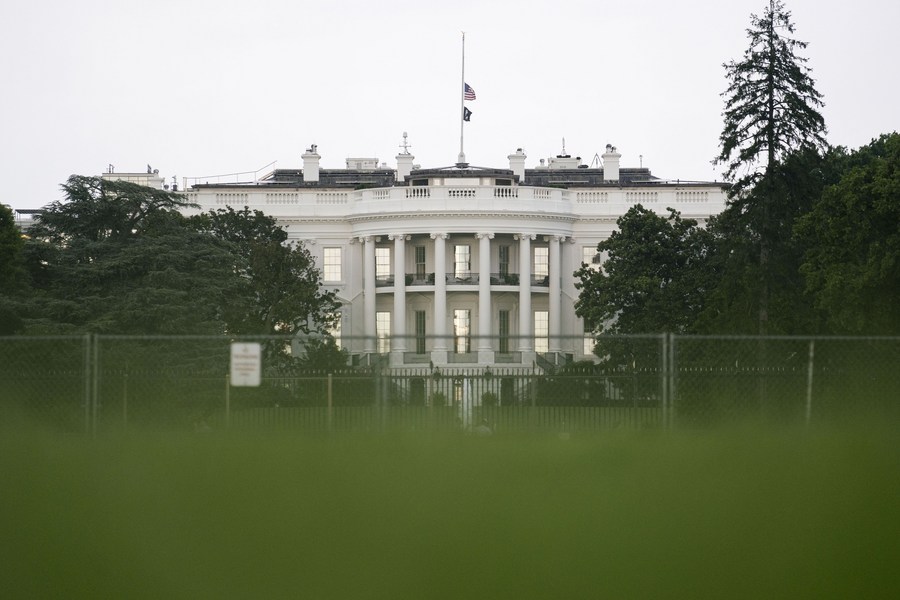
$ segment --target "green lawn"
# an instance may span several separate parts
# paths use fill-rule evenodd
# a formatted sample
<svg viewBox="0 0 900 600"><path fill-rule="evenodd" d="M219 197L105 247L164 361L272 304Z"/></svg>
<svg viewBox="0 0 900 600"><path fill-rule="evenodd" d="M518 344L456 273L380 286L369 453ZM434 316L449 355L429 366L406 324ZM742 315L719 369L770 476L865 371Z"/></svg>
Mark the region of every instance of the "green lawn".
<svg viewBox="0 0 900 600"><path fill-rule="evenodd" d="M492 436L358 435L320 436L138 433L92 439L5 430L0 438L0 591L6 598L661 598L893 598L900 590L900 437L893 428L882 425L841 430L802 429L623 432L564 440L554 436Z"/></svg>

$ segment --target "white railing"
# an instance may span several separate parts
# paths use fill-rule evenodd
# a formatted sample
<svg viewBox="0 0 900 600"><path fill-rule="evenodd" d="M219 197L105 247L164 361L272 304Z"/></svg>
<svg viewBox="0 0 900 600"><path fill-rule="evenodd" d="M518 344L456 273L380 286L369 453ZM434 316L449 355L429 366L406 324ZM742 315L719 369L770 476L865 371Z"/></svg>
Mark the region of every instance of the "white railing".
<svg viewBox="0 0 900 600"><path fill-rule="evenodd" d="M640 203L661 212L667 207L679 208L688 216L716 214L724 208L726 193L717 189L688 189L672 187L653 190L628 189L588 190L515 186L404 186L346 191L305 189L277 190L267 189L231 191L227 190L196 188L186 193L190 201L199 204L201 212L227 205L260 209L275 217L351 217L355 215L459 212L469 214L473 212L492 213L541 213L593 218L617 218L634 205Z"/></svg>

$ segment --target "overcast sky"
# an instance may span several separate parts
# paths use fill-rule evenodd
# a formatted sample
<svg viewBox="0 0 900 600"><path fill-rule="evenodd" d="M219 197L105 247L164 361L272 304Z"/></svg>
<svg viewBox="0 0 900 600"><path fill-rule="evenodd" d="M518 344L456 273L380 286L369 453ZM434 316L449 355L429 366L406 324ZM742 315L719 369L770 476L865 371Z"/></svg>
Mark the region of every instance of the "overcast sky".
<svg viewBox="0 0 900 600"><path fill-rule="evenodd" d="M71 174L98 175L114 164L116 172L145 171L149 163L168 179L258 170L274 161L275 168L299 168L303 149L317 143L323 168L342 168L346 157L375 157L393 167L405 130L418 165L435 168L455 164L459 150L459 99L462 30L466 32L466 80L478 93L465 132L466 159L475 166L508 167L507 155L522 146L530 168L563 149L588 163L610 143L618 147L624 167L644 165L660 178L699 180L722 179L710 161L717 153L725 82L722 63L742 57L751 13L762 13L767 0L680 0L454 1L437 4L423 0L346 1L208 0L82 0L78 2L9 0L0 6L0 117L1 201L16 208L37 208L60 198L59 185ZM898 128L900 35L900 3L895 0L787 0L798 38L810 44L804 53L826 103L823 111L832 144L855 148Z"/></svg>

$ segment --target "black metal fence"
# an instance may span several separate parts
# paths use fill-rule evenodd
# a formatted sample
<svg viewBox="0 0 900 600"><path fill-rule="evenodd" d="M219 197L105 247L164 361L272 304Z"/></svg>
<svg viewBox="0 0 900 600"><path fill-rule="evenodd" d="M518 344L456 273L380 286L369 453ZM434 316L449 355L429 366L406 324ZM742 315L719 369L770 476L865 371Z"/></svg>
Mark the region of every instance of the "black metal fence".
<svg viewBox="0 0 900 600"><path fill-rule="evenodd" d="M605 337L598 341L600 359L579 362L536 354L531 364L475 366L445 365L390 366L385 358L365 360L366 367L306 371L289 357L293 341L285 338L163 337L113 336L0 337L0 424L11 427L25 422L61 431L90 433L135 428L175 430L272 429L315 431L454 430L499 432L548 431L564 435L621 428L692 427L747 420L768 423L846 422L864 418L898 419L900 412L900 338L804 337L724 337L662 335ZM261 381L259 387L234 387L230 371L231 344L237 341L259 342L262 355Z"/></svg>

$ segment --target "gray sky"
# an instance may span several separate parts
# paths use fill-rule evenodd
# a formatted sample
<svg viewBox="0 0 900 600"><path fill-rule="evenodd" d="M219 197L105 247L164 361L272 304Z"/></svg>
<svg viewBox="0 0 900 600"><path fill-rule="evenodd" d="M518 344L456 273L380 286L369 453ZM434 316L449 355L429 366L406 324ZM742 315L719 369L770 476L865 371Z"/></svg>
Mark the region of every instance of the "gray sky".
<svg viewBox="0 0 900 600"><path fill-rule="evenodd" d="M762 13L767 0L681 0L456 1L433 4L424 0L322 2L263 0L82 0L78 2L9 0L0 6L0 119L0 167L5 185L0 200L16 208L37 208L61 197L59 186L70 174L98 175L113 163L117 172L144 171L149 163L168 179L256 170L276 160L276 168L299 168L303 149L316 142L324 168L341 168L346 157L376 157L393 167L404 130L417 163L429 168L454 164L459 148L460 31L466 31L466 80L478 93L465 134L467 160L477 166L507 167L506 156L521 146L528 155L527 167L560 152L563 137L567 152L589 163L609 142L620 149L624 168L644 164L658 177L703 180L722 178L710 162L717 153L725 85L723 63L743 55L750 13ZM786 0L817 84L824 97L829 142L855 148L898 128L898 76L900 4L894 0Z"/></svg>

